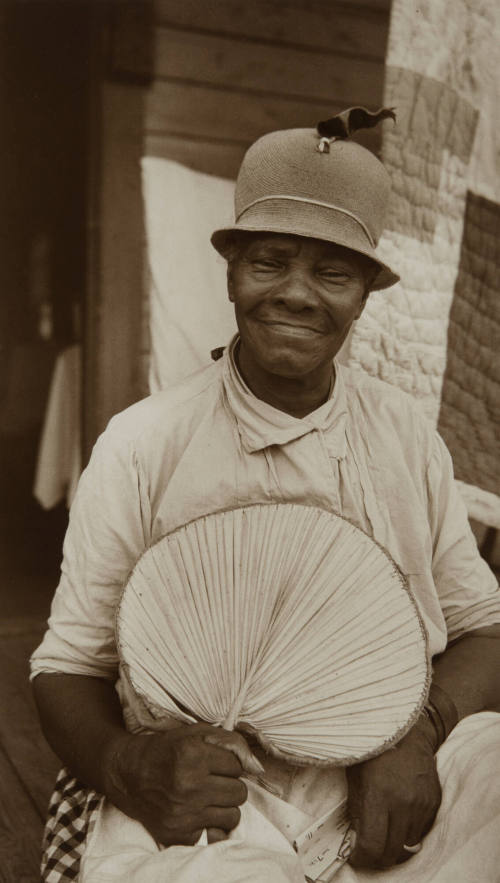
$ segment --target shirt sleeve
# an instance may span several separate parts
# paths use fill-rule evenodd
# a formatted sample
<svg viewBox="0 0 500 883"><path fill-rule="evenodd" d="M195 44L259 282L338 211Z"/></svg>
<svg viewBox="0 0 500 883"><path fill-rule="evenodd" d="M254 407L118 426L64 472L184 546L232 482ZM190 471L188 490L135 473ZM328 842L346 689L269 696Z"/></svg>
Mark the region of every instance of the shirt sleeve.
<svg viewBox="0 0 500 883"><path fill-rule="evenodd" d="M479 553L476 541L469 524L466 508L454 481L451 455L440 437L436 432L427 472L427 489L429 505L429 516L433 541L432 571L441 606L446 622L449 641L455 639L466 632L500 622L500 592L496 578Z"/></svg>
<svg viewBox="0 0 500 883"><path fill-rule="evenodd" d="M110 425L97 442L88 466L81 478L71 511L69 524L64 543L61 578L53 600L46 634L31 658L31 677L43 672L58 672L87 675L116 679L118 663L114 629L116 607L128 575L149 541L151 516L149 502L134 446Z"/></svg>

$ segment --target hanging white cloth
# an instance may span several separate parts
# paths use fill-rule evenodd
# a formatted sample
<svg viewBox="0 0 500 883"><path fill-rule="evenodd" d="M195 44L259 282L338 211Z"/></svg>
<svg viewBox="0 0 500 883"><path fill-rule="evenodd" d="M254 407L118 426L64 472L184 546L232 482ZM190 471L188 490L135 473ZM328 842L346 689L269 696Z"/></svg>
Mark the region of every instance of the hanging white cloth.
<svg viewBox="0 0 500 883"><path fill-rule="evenodd" d="M142 161L143 189L150 278L150 320L151 342L150 365L150 388L152 392L172 385L209 362L211 349L227 344L236 329L234 311L227 298L226 263L216 252L209 241L214 229L232 221L234 182L194 171L170 160L146 157Z"/></svg>
<svg viewBox="0 0 500 883"><path fill-rule="evenodd" d="M35 497L44 509L50 509L65 499L69 508L74 497L81 470L81 345L73 345L60 352L55 363L40 442L33 491Z"/></svg>

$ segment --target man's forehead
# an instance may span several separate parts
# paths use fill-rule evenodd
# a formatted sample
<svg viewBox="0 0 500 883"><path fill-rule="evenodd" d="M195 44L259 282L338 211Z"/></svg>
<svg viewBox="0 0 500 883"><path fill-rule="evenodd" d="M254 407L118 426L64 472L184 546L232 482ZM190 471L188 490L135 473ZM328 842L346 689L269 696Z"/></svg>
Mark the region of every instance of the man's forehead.
<svg viewBox="0 0 500 883"><path fill-rule="evenodd" d="M247 251L262 250L295 254L300 251L301 245L300 237L292 235L275 233L250 233L246 243L247 247Z"/></svg>
<svg viewBox="0 0 500 883"><path fill-rule="evenodd" d="M276 255L281 255L293 257L297 255L302 251L306 251L319 258L362 260L362 256L350 249L340 245L323 240L303 237L292 234L270 233L257 233L248 235L245 252L248 256L257 252Z"/></svg>

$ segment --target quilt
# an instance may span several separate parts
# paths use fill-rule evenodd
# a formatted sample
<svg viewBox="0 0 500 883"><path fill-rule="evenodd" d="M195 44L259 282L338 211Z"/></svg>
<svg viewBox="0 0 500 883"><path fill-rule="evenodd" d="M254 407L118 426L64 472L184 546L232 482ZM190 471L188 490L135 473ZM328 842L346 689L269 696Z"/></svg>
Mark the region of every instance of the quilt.
<svg viewBox="0 0 500 883"><path fill-rule="evenodd" d="M470 516L488 525L500 528L500 289L500 137L497 107L500 97L500 67L497 60L500 41L500 5L494 0L393 0L387 53L384 105L396 108L397 124L384 123L382 157L392 177L393 190L386 230L379 247L382 256L401 274L402 281L387 291L373 294L351 338L348 363L403 389L420 401L428 417L434 422L452 453L456 476Z"/></svg>

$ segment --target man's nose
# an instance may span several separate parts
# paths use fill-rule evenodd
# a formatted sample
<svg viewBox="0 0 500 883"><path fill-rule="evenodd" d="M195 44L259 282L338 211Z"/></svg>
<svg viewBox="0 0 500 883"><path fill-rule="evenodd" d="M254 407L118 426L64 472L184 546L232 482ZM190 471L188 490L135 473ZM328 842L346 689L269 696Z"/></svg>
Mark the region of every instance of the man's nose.
<svg viewBox="0 0 500 883"><path fill-rule="evenodd" d="M314 285L308 274L300 271L295 271L286 275L288 276L282 281L279 288L275 290L274 295L276 301L286 306L290 311L297 312L305 309L314 307L316 304L316 295Z"/></svg>

